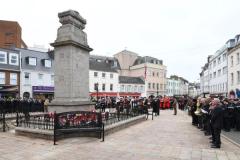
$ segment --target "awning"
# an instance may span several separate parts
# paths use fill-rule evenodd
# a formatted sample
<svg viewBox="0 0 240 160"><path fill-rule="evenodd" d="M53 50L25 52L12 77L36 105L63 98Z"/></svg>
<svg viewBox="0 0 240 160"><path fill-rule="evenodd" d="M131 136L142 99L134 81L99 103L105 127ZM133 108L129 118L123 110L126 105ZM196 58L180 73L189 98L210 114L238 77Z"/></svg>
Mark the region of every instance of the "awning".
<svg viewBox="0 0 240 160"><path fill-rule="evenodd" d="M116 97L117 96L117 92L97 92L99 93L95 92L91 92L93 93L90 93L90 97L91 96L97 97L95 96L104 97L106 96L111 97Z"/></svg>
<svg viewBox="0 0 240 160"><path fill-rule="evenodd" d="M54 91L54 87L50 86L32 86L32 89L33 93L53 93Z"/></svg>
<svg viewBox="0 0 240 160"><path fill-rule="evenodd" d="M4 86L0 86L0 93L13 92L14 93L19 92L18 86L14 85L8 85Z"/></svg>

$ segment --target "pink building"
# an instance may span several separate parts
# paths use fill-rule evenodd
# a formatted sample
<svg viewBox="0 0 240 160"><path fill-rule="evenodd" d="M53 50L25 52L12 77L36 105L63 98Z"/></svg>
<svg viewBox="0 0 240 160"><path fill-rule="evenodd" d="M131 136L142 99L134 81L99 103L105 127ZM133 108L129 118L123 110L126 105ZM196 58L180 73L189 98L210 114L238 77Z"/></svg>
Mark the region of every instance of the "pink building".
<svg viewBox="0 0 240 160"><path fill-rule="evenodd" d="M137 77L141 77L143 81L144 79L145 85L145 90L142 94L143 97L153 95L157 96L158 95L162 95L162 96L166 94L166 86L167 82L166 75L167 71L166 69L167 67L163 64L162 60L155 58L147 56L142 57L140 56L136 53L130 51L124 50L114 55L114 57L117 59L120 66L119 72L120 76Z"/></svg>

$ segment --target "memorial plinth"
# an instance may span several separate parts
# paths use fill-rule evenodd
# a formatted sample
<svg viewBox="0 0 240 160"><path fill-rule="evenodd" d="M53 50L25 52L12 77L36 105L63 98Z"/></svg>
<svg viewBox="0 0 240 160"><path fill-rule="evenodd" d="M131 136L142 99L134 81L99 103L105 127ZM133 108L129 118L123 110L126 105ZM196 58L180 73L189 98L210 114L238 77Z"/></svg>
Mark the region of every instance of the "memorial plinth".
<svg viewBox="0 0 240 160"><path fill-rule="evenodd" d="M58 30L57 37L54 43L50 44L54 47L54 83L55 87L54 94L54 99L51 104L50 102L49 109L50 112L57 111L55 112L78 111L88 111L94 109L94 104L89 101L89 52L93 50L88 46L86 33L83 30L86 24L86 20L76 11L70 10L58 14L59 20L62 25Z"/></svg>

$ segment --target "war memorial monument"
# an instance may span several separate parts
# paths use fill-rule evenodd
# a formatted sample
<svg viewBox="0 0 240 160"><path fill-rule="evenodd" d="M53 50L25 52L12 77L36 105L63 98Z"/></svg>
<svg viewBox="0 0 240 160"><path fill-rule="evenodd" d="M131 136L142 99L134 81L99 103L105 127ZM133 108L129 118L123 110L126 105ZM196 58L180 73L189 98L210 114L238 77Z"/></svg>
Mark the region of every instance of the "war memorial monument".
<svg viewBox="0 0 240 160"><path fill-rule="evenodd" d="M86 21L77 11L69 10L68 11L62 12L58 14L59 20L62 25L59 27L57 35L55 42L51 44L54 48L54 72L55 76L54 80L55 88L54 92L55 98L49 106L49 111L52 112L57 111L55 112L78 111L88 111L92 110L94 106L89 100L89 52L94 50L88 46L87 38L87 34L83 30L86 24Z"/></svg>

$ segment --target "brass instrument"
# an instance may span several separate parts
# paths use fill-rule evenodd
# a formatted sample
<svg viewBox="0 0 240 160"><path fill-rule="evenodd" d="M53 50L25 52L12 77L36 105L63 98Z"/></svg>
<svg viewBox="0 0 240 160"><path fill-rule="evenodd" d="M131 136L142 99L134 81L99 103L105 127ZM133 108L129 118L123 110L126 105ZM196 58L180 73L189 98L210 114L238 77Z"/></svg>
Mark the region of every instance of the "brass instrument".
<svg viewBox="0 0 240 160"><path fill-rule="evenodd" d="M202 115L201 107L200 102L198 99L197 104L197 108L195 112L194 113L195 115L200 116Z"/></svg>

